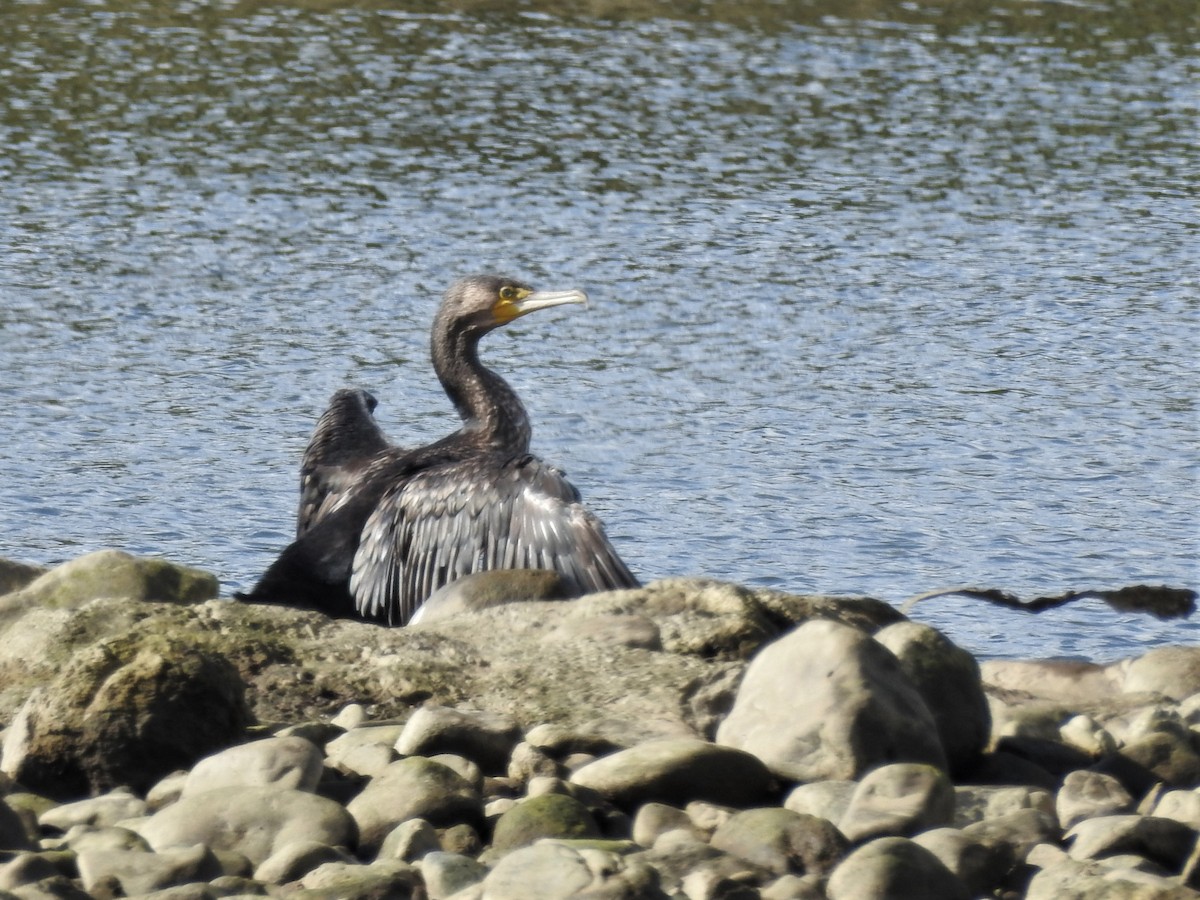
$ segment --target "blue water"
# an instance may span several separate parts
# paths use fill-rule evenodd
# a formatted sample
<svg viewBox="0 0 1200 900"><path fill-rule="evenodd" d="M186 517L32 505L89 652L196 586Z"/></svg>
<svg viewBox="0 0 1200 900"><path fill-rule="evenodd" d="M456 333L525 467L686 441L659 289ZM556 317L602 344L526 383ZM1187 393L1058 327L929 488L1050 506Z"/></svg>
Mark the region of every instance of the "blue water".
<svg viewBox="0 0 1200 900"><path fill-rule="evenodd" d="M1119 4L1000 4L972 19L888 2L857 21L791 4L750 15L713 3L692 17L637 13L351 4L315 11L287 5L183 5L23 2L0 37L0 392L6 415L0 454L0 555L50 565L108 545L214 570L228 591L249 586L292 532L299 453L330 392L349 383L373 390L385 430L401 444L434 440L456 425L427 364L427 329L438 295L455 274L503 270L545 287L585 287L593 306L533 316L489 338L484 357L512 381L531 411L535 450L566 470L641 576L700 575L797 591L868 594L894 602L939 587L971 583L1030 595L1144 582L1200 587L1200 363L1196 23L1160 4L1132 23ZM1200 640L1200 625L1116 614L1095 600L1035 617L945 597L914 612L982 655L1117 658L1159 643Z"/></svg>

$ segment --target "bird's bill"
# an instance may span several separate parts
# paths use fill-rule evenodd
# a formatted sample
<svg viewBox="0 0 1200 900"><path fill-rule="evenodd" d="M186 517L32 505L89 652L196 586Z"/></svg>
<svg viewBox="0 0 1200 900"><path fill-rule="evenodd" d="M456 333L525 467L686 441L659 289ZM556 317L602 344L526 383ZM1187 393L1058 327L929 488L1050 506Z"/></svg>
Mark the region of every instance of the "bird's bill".
<svg viewBox="0 0 1200 900"><path fill-rule="evenodd" d="M577 289L557 291L534 291L521 298L514 301L512 305L516 318L538 310L568 304L581 304L586 307L588 303L588 298L585 292Z"/></svg>

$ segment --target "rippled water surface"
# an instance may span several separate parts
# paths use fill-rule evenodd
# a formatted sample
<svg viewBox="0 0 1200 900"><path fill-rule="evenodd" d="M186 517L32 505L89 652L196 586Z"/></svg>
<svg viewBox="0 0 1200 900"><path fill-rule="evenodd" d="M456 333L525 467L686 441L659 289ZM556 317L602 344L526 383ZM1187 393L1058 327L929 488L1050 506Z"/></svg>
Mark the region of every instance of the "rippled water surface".
<svg viewBox="0 0 1200 900"><path fill-rule="evenodd" d="M559 4L54 2L5 5L0 61L0 394L6 416L0 455L0 555L50 564L108 545L210 568L232 589L248 586L290 536L299 453L329 393L347 383L376 392L385 429L399 443L430 441L455 427L426 360L427 327L439 293L455 274L502 269L545 287L584 286L594 305L533 316L488 339L484 353L528 402L538 453L564 467L642 576L702 575L794 590L872 594L890 600L966 582L1031 594L1141 582L1200 585L1197 514L1200 431L1197 124L1200 45L1192 0L996 3ZM1132 618L1086 603L1034 618L949 598L926 602L915 613L982 654L1121 656L1155 643L1198 640L1200 626Z"/></svg>

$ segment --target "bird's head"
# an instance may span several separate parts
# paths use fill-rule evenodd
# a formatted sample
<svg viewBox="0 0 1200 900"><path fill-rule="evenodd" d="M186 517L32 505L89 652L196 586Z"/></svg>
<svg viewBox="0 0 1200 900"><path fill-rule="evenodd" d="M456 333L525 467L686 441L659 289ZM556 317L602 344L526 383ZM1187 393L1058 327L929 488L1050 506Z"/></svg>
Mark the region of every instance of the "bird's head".
<svg viewBox="0 0 1200 900"><path fill-rule="evenodd" d="M472 332L483 334L536 310L567 304L587 304L587 296L582 290L539 291L516 279L493 275L473 275L455 281L447 290L438 313L438 319L448 319Z"/></svg>

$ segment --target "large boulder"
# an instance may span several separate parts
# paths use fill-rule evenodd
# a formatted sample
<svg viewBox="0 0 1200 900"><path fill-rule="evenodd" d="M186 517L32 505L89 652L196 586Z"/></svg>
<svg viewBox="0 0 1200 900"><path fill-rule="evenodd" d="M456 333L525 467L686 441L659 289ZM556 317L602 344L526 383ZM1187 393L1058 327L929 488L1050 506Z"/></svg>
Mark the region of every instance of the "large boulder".
<svg viewBox="0 0 1200 900"><path fill-rule="evenodd" d="M917 689L933 716L951 772L966 772L977 763L991 736L991 718L987 698L984 692L978 663L970 653L954 644L936 629L916 622L898 622L875 633L874 638L896 656L905 674Z"/></svg>
<svg viewBox="0 0 1200 900"><path fill-rule="evenodd" d="M747 751L762 759L776 775L794 781L853 779L881 764L902 761L927 763L944 770L947 764L933 716L891 652L858 629L828 621L810 621L763 649L748 666L731 712L717 731L718 742Z"/></svg>
<svg viewBox="0 0 1200 900"><path fill-rule="evenodd" d="M31 696L6 734L0 769L28 787L56 797L72 797L124 785L143 792L160 778L240 739L251 718L244 697L245 685L229 661L192 641L143 633L104 641L78 654L49 686Z"/></svg>

